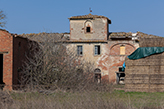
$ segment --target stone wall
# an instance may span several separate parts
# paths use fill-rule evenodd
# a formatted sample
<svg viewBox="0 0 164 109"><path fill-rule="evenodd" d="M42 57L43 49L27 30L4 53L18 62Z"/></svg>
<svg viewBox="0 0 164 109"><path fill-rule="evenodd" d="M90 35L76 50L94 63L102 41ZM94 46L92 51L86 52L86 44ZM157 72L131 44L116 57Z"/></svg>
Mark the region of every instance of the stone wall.
<svg viewBox="0 0 164 109"><path fill-rule="evenodd" d="M92 40L90 39L95 40L93 39L102 40L107 40L108 30L108 22L106 18L96 18L94 19L88 19L84 20L86 19L76 20L70 20L70 39L73 40ZM86 32L86 26L89 24L86 24L88 21L91 28L91 32L89 33Z"/></svg>
<svg viewBox="0 0 164 109"><path fill-rule="evenodd" d="M118 71L119 67L123 67L122 66L125 60L125 58L138 48L139 44L134 41L130 40L112 40L114 41L109 41L108 44L108 53L109 51L108 58L108 63L109 61L108 65L109 81L110 82L116 82L116 73L114 72ZM120 55L120 46L123 46L121 45L125 46L125 55Z"/></svg>
<svg viewBox="0 0 164 109"><path fill-rule="evenodd" d="M125 57L132 53L137 47L138 49L138 43L134 42L136 41L128 40L116 40L114 41L110 40L105 43L100 42L94 43L93 42L89 43L70 43L67 45L67 49L69 49L73 50L74 53L77 53L77 45L82 45L83 47L83 56L80 56L80 58L86 61L93 63L95 66L95 68L93 69L99 68L101 71L102 81L105 81L109 83L113 82L114 84L116 81L116 73L114 72L118 71L119 67L121 67L123 64L125 60ZM100 45L101 49L101 54L99 55L94 55L94 46L96 45ZM120 46L123 45L125 46L125 55L120 55Z"/></svg>
<svg viewBox="0 0 164 109"><path fill-rule="evenodd" d="M95 43L91 42L93 43L72 43L67 45L67 49L71 50L73 53L77 54L77 47L78 45L82 45L83 49L83 55L80 55L79 57L80 59L85 61L86 62L90 62L93 66L94 64L94 69L99 68L101 71L101 75L104 80L101 81L108 81L108 78L105 77L108 76L108 71L105 65L109 64L108 63L102 64L100 61L104 55L106 51L106 47L107 43L103 43L99 42ZM95 55L94 52L94 46L96 45L100 45L101 51L100 50L100 55ZM109 61L104 59L103 59L105 61Z"/></svg>

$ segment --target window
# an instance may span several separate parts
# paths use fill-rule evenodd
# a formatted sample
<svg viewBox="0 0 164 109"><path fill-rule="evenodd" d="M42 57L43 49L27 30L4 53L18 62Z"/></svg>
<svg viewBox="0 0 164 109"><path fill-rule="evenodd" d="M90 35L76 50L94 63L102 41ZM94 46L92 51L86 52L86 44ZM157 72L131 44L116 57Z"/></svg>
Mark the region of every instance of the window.
<svg viewBox="0 0 164 109"><path fill-rule="evenodd" d="M122 72L122 68L124 67L119 67L119 72Z"/></svg>
<svg viewBox="0 0 164 109"><path fill-rule="evenodd" d="M97 55L100 55L100 45L95 45L95 53L93 54Z"/></svg>
<svg viewBox="0 0 164 109"><path fill-rule="evenodd" d="M125 46L120 46L120 55L125 55Z"/></svg>
<svg viewBox="0 0 164 109"><path fill-rule="evenodd" d="M85 27L84 31L86 34L90 34L93 33L93 29L92 22L91 20L86 20L86 22L84 24L84 29Z"/></svg>
<svg viewBox="0 0 164 109"><path fill-rule="evenodd" d="M81 56L83 55L83 50L82 45L78 45L80 46L77 46L77 54Z"/></svg>
<svg viewBox="0 0 164 109"><path fill-rule="evenodd" d="M86 33L91 32L90 27L86 27L86 32L88 32Z"/></svg>
<svg viewBox="0 0 164 109"><path fill-rule="evenodd" d="M93 71L96 73L101 73L101 70L98 68L97 68Z"/></svg>

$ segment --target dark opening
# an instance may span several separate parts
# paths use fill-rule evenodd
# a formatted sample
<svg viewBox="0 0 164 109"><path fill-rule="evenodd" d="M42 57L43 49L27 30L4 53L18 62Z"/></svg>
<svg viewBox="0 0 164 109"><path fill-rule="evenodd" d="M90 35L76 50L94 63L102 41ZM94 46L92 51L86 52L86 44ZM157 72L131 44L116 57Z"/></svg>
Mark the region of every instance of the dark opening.
<svg viewBox="0 0 164 109"><path fill-rule="evenodd" d="M95 75L95 82L97 83L101 83L101 70L98 68L97 67L94 71Z"/></svg>
<svg viewBox="0 0 164 109"><path fill-rule="evenodd" d="M101 74L95 74L95 82L97 83L101 83Z"/></svg>
<svg viewBox="0 0 164 109"><path fill-rule="evenodd" d="M100 46L98 46L98 56L100 53Z"/></svg>
<svg viewBox="0 0 164 109"><path fill-rule="evenodd" d="M3 78L3 54L0 54L0 89L3 89L4 85Z"/></svg>
<svg viewBox="0 0 164 109"><path fill-rule="evenodd" d="M87 27L86 30L86 32L90 32L90 27Z"/></svg>
<svg viewBox="0 0 164 109"><path fill-rule="evenodd" d="M100 55L100 45L95 45L95 55Z"/></svg>
<svg viewBox="0 0 164 109"><path fill-rule="evenodd" d="M122 67L119 67L119 72L122 72Z"/></svg>
<svg viewBox="0 0 164 109"><path fill-rule="evenodd" d="M81 45L79 46L77 46L77 54L81 56L83 55L83 50Z"/></svg>

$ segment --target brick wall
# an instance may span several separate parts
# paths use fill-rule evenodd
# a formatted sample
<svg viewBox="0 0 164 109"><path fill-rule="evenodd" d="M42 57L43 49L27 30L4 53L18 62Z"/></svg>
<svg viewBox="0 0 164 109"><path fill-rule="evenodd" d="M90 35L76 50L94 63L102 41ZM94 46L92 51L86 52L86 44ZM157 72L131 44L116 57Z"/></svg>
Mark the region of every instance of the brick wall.
<svg viewBox="0 0 164 109"><path fill-rule="evenodd" d="M18 83L18 68L20 68L25 58L25 52L28 52L28 42L26 38L18 37L17 35L13 35L6 31L2 30L0 30L0 54L3 54L3 82L5 85L4 89L11 90L13 89L12 85L17 85ZM1 59L0 61L2 61Z"/></svg>
<svg viewBox="0 0 164 109"><path fill-rule="evenodd" d="M119 70L117 69L122 66L125 60L125 57L132 53L136 48L138 45L138 43L133 42L135 41L127 40L123 40L113 41L111 40L106 43L72 43L68 44L67 48L71 49L75 53L77 53L77 45L82 45L83 47L83 56L81 56L81 59L83 59L94 64L95 66L95 68L93 69L99 68L101 71L102 81L107 82L116 82L116 76L115 72ZM100 45L101 47L101 54L96 56L94 54L94 45ZM125 55L120 55L120 46L123 45L125 46Z"/></svg>
<svg viewBox="0 0 164 109"><path fill-rule="evenodd" d="M13 75L12 77L13 67L13 36L9 33L5 31L0 31L0 53L3 54L3 81L7 86L3 88L11 90L12 89L11 84L12 86L12 81Z"/></svg>
<svg viewBox="0 0 164 109"><path fill-rule="evenodd" d="M29 47L28 49L29 45L28 46L29 42L26 38L21 38L23 37L16 36L15 38L14 36L13 45L13 85L18 85L19 83L19 81L18 81L20 78L19 79L20 75L21 74L19 74L22 68L22 66L26 58L28 52L30 51L28 51Z"/></svg>
<svg viewBox="0 0 164 109"><path fill-rule="evenodd" d="M137 48L135 47L139 45L133 41L129 40L116 40L114 41L109 41L108 44L109 56L108 60L109 62L108 66L109 64L108 68L109 78L109 82L115 82L116 80L116 76L115 72L118 71L119 67L121 67L123 64L125 60L125 56L126 57L132 53L132 52ZM120 46L123 46L121 45L125 46L125 55L120 55Z"/></svg>

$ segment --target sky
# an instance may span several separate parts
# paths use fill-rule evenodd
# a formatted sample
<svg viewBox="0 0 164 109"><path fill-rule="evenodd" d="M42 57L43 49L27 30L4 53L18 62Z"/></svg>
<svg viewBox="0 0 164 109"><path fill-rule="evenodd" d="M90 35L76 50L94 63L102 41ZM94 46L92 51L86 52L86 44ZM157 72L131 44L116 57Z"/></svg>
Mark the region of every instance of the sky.
<svg viewBox="0 0 164 109"><path fill-rule="evenodd" d="M0 0L0 10L3 10L7 17L6 20L6 27L1 29L5 29L12 33L20 34L25 33L36 33L43 32L60 33L69 32L69 18L72 16L82 15L86 15L90 13L89 8L92 8L92 13L90 14L97 15L102 15L107 17L113 22L109 26L109 32L132 32L134 33L138 31L143 32L147 34L151 34L164 37L164 0Z"/></svg>

